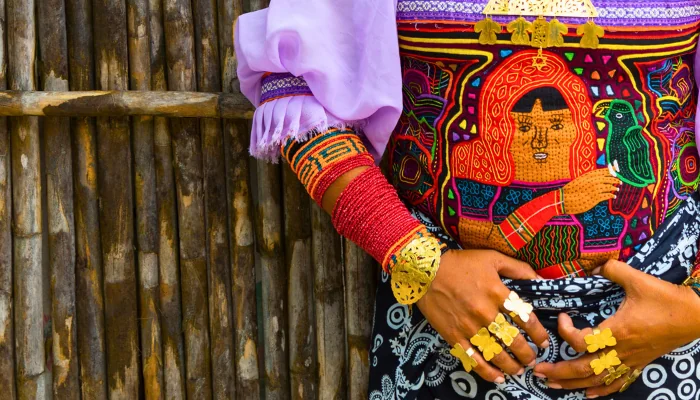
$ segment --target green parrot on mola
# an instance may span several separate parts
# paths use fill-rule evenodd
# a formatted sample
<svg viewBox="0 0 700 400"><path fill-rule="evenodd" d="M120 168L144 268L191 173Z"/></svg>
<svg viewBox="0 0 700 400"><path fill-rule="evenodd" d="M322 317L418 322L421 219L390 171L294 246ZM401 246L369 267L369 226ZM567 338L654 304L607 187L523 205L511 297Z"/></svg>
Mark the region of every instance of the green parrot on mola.
<svg viewBox="0 0 700 400"><path fill-rule="evenodd" d="M639 125L634 109L630 103L624 100L614 99L609 102L601 103L598 107L598 111L604 111L604 117L608 124L608 135L606 141L606 161L611 174L625 183L638 188L643 188L655 183L655 179L651 162L651 151L649 143L644 136L643 127Z"/></svg>

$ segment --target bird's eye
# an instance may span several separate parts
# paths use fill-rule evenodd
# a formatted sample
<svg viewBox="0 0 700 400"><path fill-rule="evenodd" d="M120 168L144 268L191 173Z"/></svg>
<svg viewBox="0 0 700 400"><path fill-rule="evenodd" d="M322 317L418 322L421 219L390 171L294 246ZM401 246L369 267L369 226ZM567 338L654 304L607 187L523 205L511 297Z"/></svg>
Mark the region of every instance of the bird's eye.
<svg viewBox="0 0 700 400"><path fill-rule="evenodd" d="M615 117L618 119L622 119L623 118L623 114L621 113L616 113Z"/></svg>

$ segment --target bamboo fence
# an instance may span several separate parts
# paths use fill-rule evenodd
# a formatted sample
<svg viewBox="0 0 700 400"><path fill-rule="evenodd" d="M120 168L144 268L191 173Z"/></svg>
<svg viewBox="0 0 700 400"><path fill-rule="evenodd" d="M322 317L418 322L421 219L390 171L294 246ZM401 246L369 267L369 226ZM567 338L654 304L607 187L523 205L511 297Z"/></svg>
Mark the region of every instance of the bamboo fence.
<svg viewBox="0 0 700 400"><path fill-rule="evenodd" d="M252 160L246 150L253 108L239 92L233 43L233 22L239 14L264 8L267 0L0 0L0 399L366 399L374 286L378 266L368 255L336 234L328 216L311 201L289 167Z"/></svg>

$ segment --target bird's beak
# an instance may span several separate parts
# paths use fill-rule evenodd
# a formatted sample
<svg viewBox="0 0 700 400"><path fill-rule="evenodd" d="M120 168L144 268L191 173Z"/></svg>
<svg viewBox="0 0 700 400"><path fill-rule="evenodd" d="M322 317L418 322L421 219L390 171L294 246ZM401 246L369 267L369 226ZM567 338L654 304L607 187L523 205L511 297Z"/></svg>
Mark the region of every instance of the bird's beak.
<svg viewBox="0 0 700 400"><path fill-rule="evenodd" d="M610 107L612 101L610 100L602 100L595 104L594 109L594 113L597 117L604 118L608 111Z"/></svg>

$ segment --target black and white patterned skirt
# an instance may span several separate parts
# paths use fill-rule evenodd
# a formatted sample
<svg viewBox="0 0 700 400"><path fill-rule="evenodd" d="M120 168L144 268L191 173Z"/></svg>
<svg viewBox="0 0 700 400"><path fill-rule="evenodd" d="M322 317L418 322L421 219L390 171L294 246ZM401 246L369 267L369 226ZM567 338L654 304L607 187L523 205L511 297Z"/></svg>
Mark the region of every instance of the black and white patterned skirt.
<svg viewBox="0 0 700 400"><path fill-rule="evenodd" d="M585 391L552 390L529 369L521 376L507 376L504 384L496 384L485 381L475 374L466 373L458 360L449 354L450 347L431 326L415 306L409 315L408 307L396 303L389 284L389 276L383 273L378 286L370 358L370 400L399 399L436 399L445 400L465 398L495 400L564 400L585 399ZM537 362L556 362L573 359L581 356L559 337L557 330L557 315L562 312L568 313L578 328L596 326L614 314L626 295L621 287L601 277L586 277L539 281L504 281L509 288L534 305L535 313L549 333L550 345L548 349L538 349ZM698 250L698 239L700 235L700 196L696 193L668 220L628 263L638 269L667 281L678 284L684 281L692 269ZM700 400L700 339L658 359L646 367L638 380L625 393L609 395L606 399ZM426 216L414 214L428 225ZM440 228L428 226L436 234L440 234Z"/></svg>

